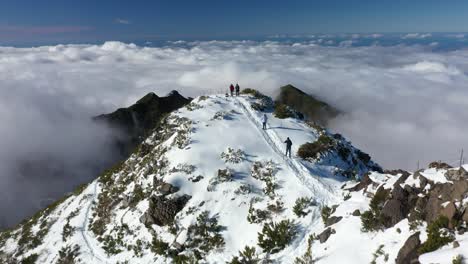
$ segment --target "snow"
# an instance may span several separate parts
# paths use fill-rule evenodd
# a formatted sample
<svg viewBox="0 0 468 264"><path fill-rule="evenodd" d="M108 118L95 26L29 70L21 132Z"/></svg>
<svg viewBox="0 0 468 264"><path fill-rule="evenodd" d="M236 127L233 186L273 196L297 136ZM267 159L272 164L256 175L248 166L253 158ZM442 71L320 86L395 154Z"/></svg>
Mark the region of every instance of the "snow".
<svg viewBox="0 0 468 264"><path fill-rule="evenodd" d="M317 131L301 121L292 118L278 119L271 113L267 112L268 122L267 129L263 130L261 124L263 113L254 110L249 106L255 99L249 96L229 97L222 95L212 95L205 98L196 98L193 102L200 107L179 109L171 117L185 118L191 122L179 126L177 131L158 146L168 148L163 157L169 162L167 171L160 174L149 174L146 162L148 156L142 157L134 154L125 162L132 170L116 173L116 179L133 178L122 192L122 196L132 195L136 185L153 190L153 177L158 176L164 181L180 188L178 192L167 197L185 194L192 196L183 210L177 214L176 220L180 229L174 235L168 228L153 225L149 231L139 219L149 208L148 198L141 201L133 208L120 205L113 211L111 221L106 226L107 232L114 227L128 226L132 233L124 235L123 242L134 245L138 240L151 244L153 235L173 246L175 242L182 244L188 239L187 231L202 211L208 211L211 217L218 217L218 223L224 227L222 234L225 244L223 249L212 251L205 258L205 263L225 263L246 246L255 246L258 252L262 250L256 245L263 223L248 223L249 208L266 209L268 205L281 201L286 209L278 213L272 213L270 221L292 220L299 226L299 233L291 244L278 253L268 256L277 263L293 263L296 257L305 254L308 237L313 234L318 235L325 229L320 212L323 206L337 206L332 216L343 216L342 220L330 227L336 231L324 244L314 240L312 247L313 256L317 263L368 263L374 260L373 253L379 249L385 253L375 259L376 263L392 263L407 238L417 230L410 231L407 218L388 230L377 232L362 233L360 217L351 215L356 210L365 211L369 209L369 192L374 192L379 185L390 190L401 175L396 176L374 172L368 177L377 184L372 190L356 192L343 191L344 181L350 186L351 182L335 174L338 165L344 162L332 156L325 162L304 161L294 155L302 143L315 141L319 135ZM97 198L104 188L96 179L80 193L66 199L46 217L53 222L41 245L25 254L38 253L40 263L55 263L59 257L59 252L65 245L79 245L81 263L115 263L127 260L131 263L169 263L169 259L155 254L145 247L141 256L136 257L131 249L114 255L108 255L103 248L103 244L89 228L89 222L94 216ZM272 199L263 193L265 183L251 176L252 165L256 162L272 162L277 168L274 178L279 187ZM455 250L448 246L420 257L421 263L446 262L458 254L468 255L468 235L456 236L461 246ZM310 208L310 214L305 217L297 217L292 209L297 199L303 197L312 197L318 204ZM429 169L421 172L423 176L436 183L447 182L444 170ZM220 157L229 148L242 152L240 163L234 163ZM212 185L218 176L218 170L226 168L233 172L232 180ZM180 148L174 144L184 129L188 130L188 144ZM13 253L18 246L16 239L10 238L0 250ZM63 227L68 223L77 229L65 242L62 235ZM291 159L284 156L285 146L283 142L288 136L293 143ZM420 186L420 180L411 176L402 185ZM155 145L156 132L145 140L145 144ZM251 193L235 192L242 186L250 186ZM425 236L424 225L418 228L423 240ZM204 177L199 182L189 180L200 175ZM173 168L191 168L190 171L170 170ZM36 224L32 230L36 233L40 227ZM149 160L158 165L162 160ZM66 219L76 210L76 216Z"/></svg>

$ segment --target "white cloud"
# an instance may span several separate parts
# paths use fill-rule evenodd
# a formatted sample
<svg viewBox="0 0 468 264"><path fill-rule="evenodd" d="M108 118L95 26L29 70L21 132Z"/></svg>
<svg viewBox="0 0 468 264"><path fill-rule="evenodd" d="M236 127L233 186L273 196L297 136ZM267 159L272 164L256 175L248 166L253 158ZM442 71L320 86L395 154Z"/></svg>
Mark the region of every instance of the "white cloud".
<svg viewBox="0 0 468 264"><path fill-rule="evenodd" d="M113 21L117 24L121 24L126 25L132 24L131 21L130 21L127 19L117 18Z"/></svg>
<svg viewBox="0 0 468 264"><path fill-rule="evenodd" d="M423 39L432 37L432 34L428 33L409 33L407 34L402 36L402 39Z"/></svg>
<svg viewBox="0 0 468 264"><path fill-rule="evenodd" d="M386 167L414 169L418 160L423 164L433 160L455 160L461 147L468 147L466 136L468 129L468 92L466 88L468 67L468 50L437 53L421 46L367 47L340 47L320 46L306 42L292 45L271 41L265 42L242 41L236 42L211 41L205 42L184 43L185 49L172 45L162 48L141 47L117 42L108 42L103 45L62 45L50 47L22 48L0 47L0 121L0 155L1 169L25 152L46 153L55 157L63 156L75 162L70 168L90 159L106 158L92 142L102 139L103 132L83 121L90 116L110 111L116 108L129 105L148 92L153 91L161 95L175 89L187 96L226 91L228 84L238 82L243 87L252 87L271 95L282 85L290 83L331 103L347 113L333 123L333 130L344 135ZM0 174L2 183L13 181L3 170Z"/></svg>

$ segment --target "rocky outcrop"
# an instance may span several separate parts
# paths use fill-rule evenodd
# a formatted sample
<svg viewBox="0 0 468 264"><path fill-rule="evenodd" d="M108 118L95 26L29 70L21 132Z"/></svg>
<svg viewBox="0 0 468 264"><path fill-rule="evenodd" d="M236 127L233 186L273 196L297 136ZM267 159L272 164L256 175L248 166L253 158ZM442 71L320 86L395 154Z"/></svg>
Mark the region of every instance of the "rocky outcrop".
<svg viewBox="0 0 468 264"><path fill-rule="evenodd" d="M420 233L418 232L409 237L406 241L402 248L399 251L397 257L395 261L396 264L415 264L419 263L418 259L419 255L418 250L421 244L421 242L419 238Z"/></svg>
<svg viewBox="0 0 468 264"><path fill-rule="evenodd" d="M173 91L165 97L160 97L154 93L149 93L136 102L135 104L127 108L121 108L112 113L100 115L92 118L97 122L106 124L120 133L119 137L115 139L115 143L122 155L124 157L128 156L158 124L164 115L180 108L188 104L191 100L182 96L177 91Z"/></svg>
<svg viewBox="0 0 468 264"><path fill-rule="evenodd" d="M160 226L164 226L173 223L175 215L182 210L191 197L188 195L184 195L179 197L168 199L162 196L154 196L150 198L148 211L140 218L141 222L148 226L155 224Z"/></svg>
<svg viewBox="0 0 468 264"><path fill-rule="evenodd" d="M155 175L153 182L153 187L163 196L171 194L176 192L179 191L179 188L163 181L158 179Z"/></svg>
<svg viewBox="0 0 468 264"><path fill-rule="evenodd" d="M381 214L387 219L386 223L387 227L393 226L402 220L407 217L410 207L408 201L409 193L398 184L394 186L394 187L391 193L390 198L384 205L382 209Z"/></svg>
<svg viewBox="0 0 468 264"><path fill-rule="evenodd" d="M328 104L324 102L319 100L311 95L305 93L299 89L290 84L280 88L280 92L276 99L277 103L285 105L292 108L297 111L298 111L304 115L306 119L307 119L321 125L326 125L328 121L337 116L341 112Z"/></svg>
<svg viewBox="0 0 468 264"><path fill-rule="evenodd" d="M339 216L332 216L330 217L326 220L325 225L327 227L336 223L337 223L343 219L343 217Z"/></svg>
<svg viewBox="0 0 468 264"><path fill-rule="evenodd" d="M336 231L333 229L329 227L330 228L325 229L322 233L318 235L318 240L319 238L320 243L325 243L332 234L335 234Z"/></svg>
<svg viewBox="0 0 468 264"><path fill-rule="evenodd" d="M468 179L468 173L463 167L459 167L461 168L453 170L448 170L445 174L445 175L449 181L450 180L455 181L464 180Z"/></svg>
<svg viewBox="0 0 468 264"><path fill-rule="evenodd" d="M452 168L452 166L446 163L439 161L433 161L435 162L431 162L428 166L429 168L444 169L448 169Z"/></svg>

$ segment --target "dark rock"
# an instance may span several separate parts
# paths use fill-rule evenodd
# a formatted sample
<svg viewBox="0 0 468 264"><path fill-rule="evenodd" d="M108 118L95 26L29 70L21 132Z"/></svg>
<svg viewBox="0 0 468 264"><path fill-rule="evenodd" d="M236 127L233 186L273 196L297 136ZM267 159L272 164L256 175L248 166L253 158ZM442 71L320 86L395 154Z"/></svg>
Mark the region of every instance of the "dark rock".
<svg viewBox="0 0 468 264"><path fill-rule="evenodd" d="M462 167L458 168L460 169L447 170L447 171L445 174L446 178L452 181L456 181L466 179L468 179L468 172Z"/></svg>
<svg viewBox="0 0 468 264"><path fill-rule="evenodd" d="M403 176L409 176L410 174L409 172L401 169L396 169L392 170L384 170L384 172L383 173L392 175L396 176L400 174Z"/></svg>
<svg viewBox="0 0 468 264"><path fill-rule="evenodd" d="M360 216L361 214L360 210L359 209L355 209L357 210L353 211L352 215L355 216Z"/></svg>
<svg viewBox="0 0 468 264"><path fill-rule="evenodd" d="M154 178L153 183L153 187L163 195L168 195L176 192L179 191L179 188L163 181L158 179L155 175Z"/></svg>
<svg viewBox="0 0 468 264"><path fill-rule="evenodd" d="M396 264L414 264L419 263L418 259L419 255L418 250L421 244L421 242L419 238L420 233L418 232L409 237L406 241L402 248L399 251L397 257L395 261Z"/></svg>
<svg viewBox="0 0 468 264"><path fill-rule="evenodd" d="M93 118L94 121L105 124L115 129L120 133L119 137L114 139L116 147L118 147L120 154L124 157L128 156L143 140L154 128L158 126L159 122L166 114L178 109L188 104L191 100L180 95L177 91L173 91L165 97L160 97L153 93L149 93L136 102L135 104L127 108L121 108L112 113L100 115ZM148 150L143 146L139 151L147 152Z"/></svg>
<svg viewBox="0 0 468 264"><path fill-rule="evenodd" d="M453 223L452 225L455 215L456 217L457 211L457 210L453 202L449 202L444 208L442 205L442 209L440 211L440 215L446 216L449 220L449 228L453 228Z"/></svg>
<svg viewBox="0 0 468 264"><path fill-rule="evenodd" d="M333 234L335 234L335 230L329 227L326 229L320 234L318 236L320 243L323 243L327 241L329 237Z"/></svg>
<svg viewBox="0 0 468 264"><path fill-rule="evenodd" d="M371 184L374 182L369 178L370 173L365 173L359 183L352 187L347 189L347 190L352 191L359 191L365 189Z"/></svg>
<svg viewBox="0 0 468 264"><path fill-rule="evenodd" d="M468 209L465 209L465 211L462 217L462 220L468 223Z"/></svg>
<svg viewBox="0 0 468 264"><path fill-rule="evenodd" d="M148 211L140 218L141 223L142 221L146 226L154 224L161 226L169 225L169 224L173 223L175 215L182 210L187 202L190 200L191 196L187 195L184 195L179 197L168 199L163 196L154 196L150 198Z"/></svg>
<svg viewBox="0 0 468 264"><path fill-rule="evenodd" d="M428 167L430 168L443 169L448 169L452 168L452 166L446 163L439 161L433 161L435 162L431 162Z"/></svg>
<svg viewBox="0 0 468 264"><path fill-rule="evenodd" d="M453 248L458 248L460 245L458 241L454 241L453 244Z"/></svg>
<svg viewBox="0 0 468 264"><path fill-rule="evenodd" d="M292 85L287 85L280 88L280 92L276 99L277 103L286 105L303 114L307 120L315 122L322 126L326 125L328 121L337 116L341 112L324 102L319 100L313 96L305 93Z"/></svg>
<svg viewBox="0 0 468 264"><path fill-rule="evenodd" d="M336 223L337 223L342 220L343 217L339 216L338 217L336 216L332 216L330 217L326 220L325 225L327 227Z"/></svg>

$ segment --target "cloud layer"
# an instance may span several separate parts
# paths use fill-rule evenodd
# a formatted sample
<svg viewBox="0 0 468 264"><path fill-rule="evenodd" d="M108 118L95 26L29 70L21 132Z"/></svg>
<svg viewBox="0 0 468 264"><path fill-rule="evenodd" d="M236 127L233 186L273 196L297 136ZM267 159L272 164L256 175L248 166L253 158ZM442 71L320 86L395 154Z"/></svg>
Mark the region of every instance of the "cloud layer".
<svg viewBox="0 0 468 264"><path fill-rule="evenodd" d="M342 109L346 114L333 123L332 130L343 134L357 146L368 152L385 167L415 169L417 162L424 164L433 160L455 161L461 148L467 146L466 133L468 129L468 92L467 88L468 50L458 50L447 52L433 52L429 47L400 45L387 47L376 46L354 47L344 44L336 47L322 46L309 41L296 43L239 41L182 42L158 48L141 47L117 42L107 42L102 45L64 45L21 49L0 47L0 121L0 184L3 195L0 200L10 202L22 199L31 207L31 199L69 190L73 185L96 176L85 167L98 167L108 161L111 154L94 142L103 142L111 131L89 124L88 117L129 105L148 92L153 91L162 95L174 89L187 96L224 92L230 82L238 82L243 87L252 87L271 95L282 85L290 83ZM25 156L55 160L69 171L71 175L61 175L51 181L54 189L33 187L39 180L33 175L19 177L9 164ZM20 199L17 191L32 193ZM0 210L14 209L0 203ZM76 169L84 169L75 175Z"/></svg>

